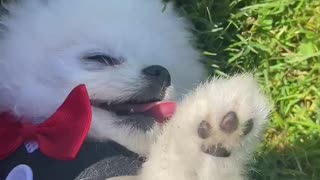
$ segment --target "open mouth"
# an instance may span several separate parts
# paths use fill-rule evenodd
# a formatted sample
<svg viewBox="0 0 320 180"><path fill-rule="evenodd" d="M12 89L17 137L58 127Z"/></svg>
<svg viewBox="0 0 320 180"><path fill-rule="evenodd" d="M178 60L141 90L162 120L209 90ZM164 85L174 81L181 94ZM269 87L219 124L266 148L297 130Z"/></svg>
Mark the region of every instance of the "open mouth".
<svg viewBox="0 0 320 180"><path fill-rule="evenodd" d="M161 123L165 122L166 120L171 118L175 111L176 107L176 103L171 101L155 101L153 102L144 103L126 102L117 104L111 103L92 103L92 105L106 110L114 113L119 116L123 116L138 115L136 114L152 117L156 122Z"/></svg>

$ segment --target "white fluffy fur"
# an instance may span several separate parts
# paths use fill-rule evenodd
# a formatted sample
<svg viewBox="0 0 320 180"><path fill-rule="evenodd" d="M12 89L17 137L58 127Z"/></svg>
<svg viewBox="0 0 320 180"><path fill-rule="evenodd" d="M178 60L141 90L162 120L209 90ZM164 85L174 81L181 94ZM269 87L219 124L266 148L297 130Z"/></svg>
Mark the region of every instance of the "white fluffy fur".
<svg viewBox="0 0 320 180"><path fill-rule="evenodd" d="M205 180L242 180L246 179L246 165L252 157L253 152L260 140L263 131L267 122L267 118L270 108L264 95L260 92L256 83L252 76L248 75L238 75L228 79L214 79L202 85L189 95L183 101L178 107L177 111L173 118L164 127L163 132L156 143L152 146L149 159L143 166L140 176L122 177L110 178L113 180ZM219 125L224 116L231 111L236 112L239 120L239 128L232 134L228 134L221 131ZM208 146L212 145L220 143L231 152L231 156L224 158L212 156L204 153L201 149L202 145ZM203 119L211 123L213 134L207 139L200 139L196 130ZM243 136L244 124L252 117L254 124L252 131L248 135Z"/></svg>
<svg viewBox="0 0 320 180"><path fill-rule="evenodd" d="M23 0L16 3L3 5L10 13L0 19L0 23L5 27L1 29L0 50L0 112L11 111L17 116L28 117L32 123L39 123L52 114L63 101L72 88L83 83L87 86L90 98L97 98L112 101L122 101L141 89L146 85L141 75L141 68L152 65L161 65L167 68L171 73L173 86L170 92L175 92L179 96L198 83L205 75L204 70L197 61L199 54L190 44L191 35L187 30L189 26L185 19L176 14L171 3L162 13L163 5L160 0ZM157 130L145 133L125 127L117 127L113 124L119 118L104 110L93 108L93 121L89 136L99 140L112 139L132 150L139 153L145 153L149 148L149 144L153 142ZM94 70L88 71L81 62L81 58L87 53L96 53L96 51L123 58L125 63L117 67L112 67L101 70ZM168 99L173 97L167 94Z"/></svg>

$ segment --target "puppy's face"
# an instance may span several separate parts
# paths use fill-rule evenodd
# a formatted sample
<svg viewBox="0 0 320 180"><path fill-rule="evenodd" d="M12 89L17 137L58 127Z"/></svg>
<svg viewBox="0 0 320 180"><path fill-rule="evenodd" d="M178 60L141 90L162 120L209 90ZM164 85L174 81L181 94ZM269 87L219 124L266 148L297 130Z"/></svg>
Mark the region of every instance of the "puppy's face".
<svg viewBox="0 0 320 180"><path fill-rule="evenodd" d="M162 122L165 118L169 118L172 114L175 108L168 102L162 101L169 99L172 91L171 76L169 72L165 67L158 65L153 65L142 68L139 68L135 71L136 75L128 76L128 74L133 72L122 66L120 61L104 55L91 55L84 61L90 61L86 66L100 68L104 66L112 66L115 72L117 67L122 74L114 74L107 69L100 74L108 74L115 78L106 80L97 78L86 83L89 88L91 103L94 107L107 112L117 117L117 125L128 125L134 128L138 128L141 130L147 131L152 128L155 121ZM161 112L158 111L154 112L154 108L162 108ZM89 74L93 74L97 73L98 77L100 72L91 72L90 70ZM96 83L99 79L100 83ZM115 81L117 78L120 81Z"/></svg>
<svg viewBox="0 0 320 180"><path fill-rule="evenodd" d="M109 113L110 117L134 116L141 116L131 111L144 111L146 107L140 104L148 105L172 97L173 92L179 95L197 84L204 76L203 69L197 60L199 55L190 44L190 34L186 31L186 22L175 14L172 7L168 6L165 12L161 12L163 7L160 1L140 0L135 1L127 0L91 0L59 0L49 1L33 0L28 2L22 1L17 4L10 4L6 7L9 13L1 19L2 29L0 44L0 111L12 110L16 115L34 118L49 116L61 104L72 88L82 83L87 86L91 101L93 106Z"/></svg>

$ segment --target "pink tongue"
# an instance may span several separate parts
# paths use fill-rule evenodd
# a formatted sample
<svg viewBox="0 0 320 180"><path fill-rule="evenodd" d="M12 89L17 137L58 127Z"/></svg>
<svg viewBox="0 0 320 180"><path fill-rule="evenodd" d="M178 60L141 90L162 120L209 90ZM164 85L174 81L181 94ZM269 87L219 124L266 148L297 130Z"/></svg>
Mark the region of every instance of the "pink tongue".
<svg viewBox="0 0 320 180"><path fill-rule="evenodd" d="M176 107L176 103L174 102L159 102L157 103L153 103L146 106L148 106L145 112L146 113L155 118L157 122L162 123L169 118L172 117L175 111Z"/></svg>
<svg viewBox="0 0 320 180"><path fill-rule="evenodd" d="M150 116L154 117L157 122L159 123L163 123L174 114L176 107L176 103L174 102L154 102L156 103L139 104L135 104L121 105L121 110L122 109L126 109L130 111L132 113L143 113ZM119 111L120 107L117 108Z"/></svg>

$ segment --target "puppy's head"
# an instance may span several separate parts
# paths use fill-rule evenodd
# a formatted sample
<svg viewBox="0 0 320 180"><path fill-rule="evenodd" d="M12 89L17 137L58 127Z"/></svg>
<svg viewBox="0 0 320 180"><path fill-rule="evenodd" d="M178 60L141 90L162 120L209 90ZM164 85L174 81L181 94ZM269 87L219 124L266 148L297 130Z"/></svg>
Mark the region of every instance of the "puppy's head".
<svg viewBox="0 0 320 180"><path fill-rule="evenodd" d="M198 83L204 76L203 67L197 62L198 54L190 44L190 35L186 29L188 26L184 19L177 16L170 5L162 12L163 5L158 0L90 0L56 0L52 1L36 0L31 0L6 5L7 14L1 18L1 24L5 27L1 29L0 50L0 111L11 111L20 116L30 117L34 122L38 122L40 117L46 117L53 113L72 89L79 84L86 84L93 106L110 112L112 116L121 116L133 111L144 111L147 105L153 106L155 102L171 98L174 91L179 95Z"/></svg>

